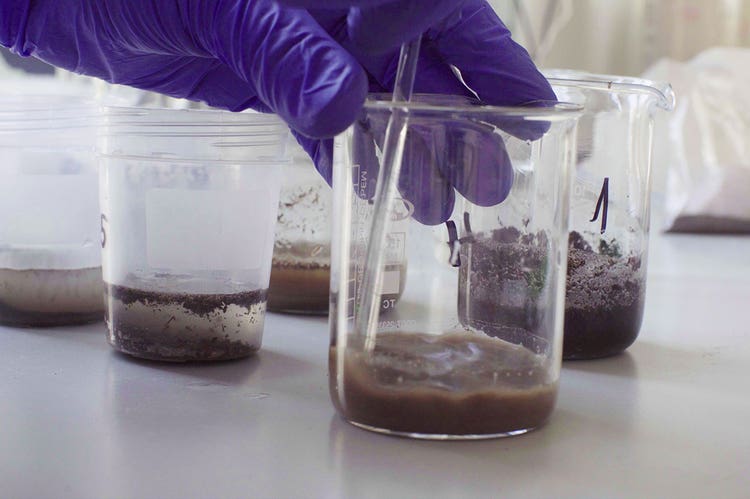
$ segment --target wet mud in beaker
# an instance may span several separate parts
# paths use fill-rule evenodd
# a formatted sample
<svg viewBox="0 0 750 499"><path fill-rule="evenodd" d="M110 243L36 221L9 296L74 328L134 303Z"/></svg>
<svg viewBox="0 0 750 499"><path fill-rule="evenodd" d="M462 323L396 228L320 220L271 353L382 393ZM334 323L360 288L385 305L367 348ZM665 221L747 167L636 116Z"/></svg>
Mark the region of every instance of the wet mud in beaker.
<svg viewBox="0 0 750 499"><path fill-rule="evenodd" d="M340 393L341 401L333 400L339 410L349 421L375 429L386 429L392 433L415 434L437 438L441 435L466 436L474 435L497 436L530 430L543 425L553 411L557 392L557 383L548 382L548 358L534 353L524 347L478 333L459 332L439 335L412 333L389 333L379 335L373 352L356 351L346 352L341 374L342 384L337 391L337 356L335 348L331 347L329 363L332 393Z"/></svg>

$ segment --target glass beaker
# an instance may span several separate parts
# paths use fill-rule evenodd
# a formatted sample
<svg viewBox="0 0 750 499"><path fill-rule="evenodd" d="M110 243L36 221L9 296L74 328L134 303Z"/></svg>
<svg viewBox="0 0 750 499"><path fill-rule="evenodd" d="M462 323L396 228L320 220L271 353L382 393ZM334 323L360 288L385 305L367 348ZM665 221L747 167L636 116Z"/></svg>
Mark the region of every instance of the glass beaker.
<svg viewBox="0 0 750 499"><path fill-rule="evenodd" d="M671 110L674 105L674 95L670 86L641 79L589 74L569 71L547 71L547 75L559 99L584 104L584 114L579 122L577 154L572 195L565 317L564 359L585 359L609 356L623 351L635 341L640 329L644 310L650 217L651 164L654 115L658 110Z"/></svg>
<svg viewBox="0 0 750 499"><path fill-rule="evenodd" d="M27 94L16 87L14 95L0 98L0 148L4 162L0 171L0 325L38 327L85 323L103 319L103 309L97 172L95 153L98 110L94 104L69 94Z"/></svg>
<svg viewBox="0 0 750 499"><path fill-rule="evenodd" d="M276 116L214 111L108 108L101 144L101 187L103 270L106 292L106 317L109 343L117 350L142 358L170 361L210 361L244 357L259 349L263 331L281 170L287 129Z"/></svg>
<svg viewBox="0 0 750 499"><path fill-rule="evenodd" d="M290 163L283 168L278 216L276 226L274 250L268 298L268 307L270 311L322 315L327 315L329 308L330 258L332 202L331 188L316 170L311 159L299 145L292 144L289 151Z"/></svg>
<svg viewBox="0 0 750 499"><path fill-rule="evenodd" d="M416 96L414 102L393 107L387 96L369 98L355 124L336 139L334 153L334 224L332 245L330 391L336 409L348 422L373 431L419 438L446 439L476 439L520 434L544 424L555 405L561 359L563 303L570 169L575 149L575 124L580 107L560 104L529 108L502 108L476 105L468 99L444 96ZM409 122L397 195L389 210L376 214L372 203L384 175L380 163L386 126L393 112L404 112ZM366 289L366 260L372 224L379 217L386 222L388 236L383 251L382 289ZM508 294L509 307L487 316L482 306L493 285L486 280L484 266L490 266ZM367 300L376 300L377 321L362 326Z"/></svg>

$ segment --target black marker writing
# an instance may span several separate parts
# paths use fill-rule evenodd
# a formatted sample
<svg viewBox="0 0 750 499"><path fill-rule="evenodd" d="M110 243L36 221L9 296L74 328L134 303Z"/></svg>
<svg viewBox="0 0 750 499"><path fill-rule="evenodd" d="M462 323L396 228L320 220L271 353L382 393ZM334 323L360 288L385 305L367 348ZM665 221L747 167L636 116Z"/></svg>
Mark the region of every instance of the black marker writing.
<svg viewBox="0 0 750 499"><path fill-rule="evenodd" d="M601 220L601 234L605 233L607 225L608 211L608 203L609 177L605 177L601 191L598 199L593 217L590 221L593 222L599 218L601 212L602 219Z"/></svg>

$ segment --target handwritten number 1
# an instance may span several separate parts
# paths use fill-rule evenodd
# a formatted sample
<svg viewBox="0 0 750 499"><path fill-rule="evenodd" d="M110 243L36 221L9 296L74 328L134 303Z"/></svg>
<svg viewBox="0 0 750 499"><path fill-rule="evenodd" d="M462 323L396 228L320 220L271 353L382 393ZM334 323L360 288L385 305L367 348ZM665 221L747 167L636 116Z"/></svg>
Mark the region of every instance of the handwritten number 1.
<svg viewBox="0 0 750 499"><path fill-rule="evenodd" d="M602 217L601 222L601 234L605 233L607 225L608 211L608 201L609 196L608 192L609 188L609 177L605 177L601 191L598 199L593 217L590 221L593 222L597 220L601 214Z"/></svg>
<svg viewBox="0 0 750 499"><path fill-rule="evenodd" d="M450 220L446 222L446 226L448 231L449 237L448 245L451 251L451 254L449 258L449 264L455 267L460 267L461 263L460 254L460 243L455 222Z"/></svg>

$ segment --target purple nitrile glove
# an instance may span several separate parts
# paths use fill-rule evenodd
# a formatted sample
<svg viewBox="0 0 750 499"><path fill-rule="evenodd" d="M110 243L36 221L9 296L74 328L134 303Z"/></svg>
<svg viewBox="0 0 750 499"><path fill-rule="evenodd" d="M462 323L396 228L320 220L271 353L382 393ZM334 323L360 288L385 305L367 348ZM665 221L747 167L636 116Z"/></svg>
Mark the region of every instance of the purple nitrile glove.
<svg viewBox="0 0 750 499"><path fill-rule="evenodd" d="M329 138L344 130L356 119L368 91L382 91L392 88L400 43L425 33L416 86L416 92L472 95L454 75L449 65L456 66L471 89L487 104L512 104L555 98L550 88L522 48L512 41L508 31L484 0L432 0L326 0L324 10L319 0L289 0L284 4L269 0L3 0L0 4L0 43L23 55L33 55L61 68L176 97L203 101L215 107L236 110L250 108L278 113L291 127L325 178L331 180L331 145ZM438 175L432 183L435 189L449 190L457 174L427 166L423 168ZM500 158L482 168L490 173L510 167ZM481 204L500 202L500 188L489 192ZM420 195L430 200L431 191ZM433 216L422 219L434 223Z"/></svg>
<svg viewBox="0 0 750 499"><path fill-rule="evenodd" d="M456 190L472 203L483 206L494 205L506 198L512 185L513 171L502 137L496 133L496 127L508 126L518 128L519 119L509 123L491 123L493 116L486 112L476 116L457 117L454 113L447 113L443 116L418 112L411 116L406 137L398 186L401 196L413 205L415 219L424 224L433 225L447 221L453 210ZM351 160L358 170L356 190L358 196L367 199L374 198L390 113L384 108L374 108L368 113L363 112L353 125ZM429 105L447 107L470 107L477 104L477 100L456 96L417 94L411 99L419 105Z"/></svg>
<svg viewBox="0 0 750 499"><path fill-rule="evenodd" d="M423 33L423 38L414 91L418 93L448 94L466 97L478 96L483 103L497 105L516 105L540 101L550 102L556 99L548 83L538 71L525 50L513 41L508 30L484 0L452 1L437 1L429 4L429 12L424 10L425 3L417 1L376 2L378 7L338 11L310 10L316 18L367 70L370 92L384 92L392 89L399 55L399 45ZM415 206L414 217L422 223L438 224L450 217L455 201L454 188L470 201L484 206L497 204L507 197L512 184L512 167L501 138L486 128L467 130L465 123L448 127L441 148L433 138L419 139L419 130L409 134L399 185L400 194ZM316 141L297 134L298 140L313 157L320 172L330 183L332 158L332 141ZM516 120L510 124L495 123L510 133L524 139L539 138L548 128L543 122L521 124ZM360 148L357 164L368 171L369 185L365 195L374 196L378 164L376 152ZM412 9L421 9L426 24L420 24L398 10L407 5ZM381 146L385 123L368 123L373 129L374 141ZM472 154L463 154L460 161L450 161L450 157L457 158L456 149L474 148ZM456 66L470 90L454 74L451 66ZM423 147L438 148L436 153L428 154ZM283 0L303 5L306 0Z"/></svg>

